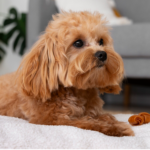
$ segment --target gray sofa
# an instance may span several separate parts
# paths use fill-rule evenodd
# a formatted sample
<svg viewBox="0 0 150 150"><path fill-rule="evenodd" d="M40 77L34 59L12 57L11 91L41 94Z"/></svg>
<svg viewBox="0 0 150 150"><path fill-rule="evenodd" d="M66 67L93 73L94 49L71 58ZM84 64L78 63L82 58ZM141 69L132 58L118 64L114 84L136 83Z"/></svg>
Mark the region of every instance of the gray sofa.
<svg viewBox="0 0 150 150"><path fill-rule="evenodd" d="M134 23L131 25L118 26L114 26L111 32L114 42L114 46L116 51L123 57L125 68L125 76L129 78L150 78L150 0L115 0L116 2L117 8L123 16L127 16L128 18L132 19ZM44 30L48 23L52 18L52 15L58 12L57 8L56 8L54 0L30 0L29 3L29 7L27 35L27 44L29 49L37 39L40 34Z"/></svg>
<svg viewBox="0 0 150 150"><path fill-rule="evenodd" d="M126 73L126 77L141 78L150 78L150 27L150 0L115 0L116 2L117 7L121 14L133 20L133 25L125 26L118 26L113 28L112 32L112 36L114 41L114 45L117 52L123 57L125 68Z"/></svg>

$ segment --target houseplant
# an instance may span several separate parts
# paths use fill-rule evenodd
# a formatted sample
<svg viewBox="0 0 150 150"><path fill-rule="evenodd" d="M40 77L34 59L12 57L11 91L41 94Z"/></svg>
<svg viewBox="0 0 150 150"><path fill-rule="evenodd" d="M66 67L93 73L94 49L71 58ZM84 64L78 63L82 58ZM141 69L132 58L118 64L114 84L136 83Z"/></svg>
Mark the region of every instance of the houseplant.
<svg viewBox="0 0 150 150"><path fill-rule="evenodd" d="M7 43L8 43L11 38L14 34L14 33L18 32L13 43L13 50L15 51L17 46L21 40L21 45L19 45L20 47L19 54L22 55L24 54L26 46L26 14L24 13L19 14L17 10L15 8L11 8L9 11L9 17L5 18L3 23L3 27L12 26L13 26L6 34L5 39Z"/></svg>
<svg viewBox="0 0 150 150"><path fill-rule="evenodd" d="M26 46L26 16L28 16L24 13L18 13L18 12L15 8L11 8L9 11L9 12L8 16L4 19L3 23L0 27L0 62L6 53L6 51L4 47L7 46L10 40L15 33L17 33L17 35L13 41L13 49L15 52L18 45L19 49L19 54L22 55L24 54ZM9 31L7 31L6 33L5 28L10 27ZM3 46L4 45L6 46Z"/></svg>

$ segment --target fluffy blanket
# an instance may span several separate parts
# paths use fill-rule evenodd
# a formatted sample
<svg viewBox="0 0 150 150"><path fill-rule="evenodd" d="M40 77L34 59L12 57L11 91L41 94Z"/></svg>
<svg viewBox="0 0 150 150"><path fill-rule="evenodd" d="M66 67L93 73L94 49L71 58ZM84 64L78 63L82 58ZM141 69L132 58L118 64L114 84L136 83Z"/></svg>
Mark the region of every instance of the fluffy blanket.
<svg viewBox="0 0 150 150"><path fill-rule="evenodd" d="M101 133L94 131L80 129L75 127L67 126L55 126L37 125L31 124L24 120L16 118L10 117L0 116L0 148L82 148L114 148L112 149L120 148L124 149L125 148L135 148L139 149L143 148L150 148L150 124L145 124L140 126L132 127L135 133L135 137L115 137L107 136ZM126 122L131 115L130 115L118 114L120 115L115 115L118 120Z"/></svg>

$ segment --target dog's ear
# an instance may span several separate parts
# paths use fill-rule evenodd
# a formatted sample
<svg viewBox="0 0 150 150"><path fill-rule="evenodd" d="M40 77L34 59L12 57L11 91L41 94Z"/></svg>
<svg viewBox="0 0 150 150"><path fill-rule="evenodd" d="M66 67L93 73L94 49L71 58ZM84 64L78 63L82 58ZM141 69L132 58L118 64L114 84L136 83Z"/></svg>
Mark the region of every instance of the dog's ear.
<svg viewBox="0 0 150 150"><path fill-rule="evenodd" d="M58 64L55 58L56 58L56 47L54 42L55 40L48 37L45 36L47 35L43 35L36 44L32 48L30 53L26 55L26 56L23 60L19 68L16 73L17 75L17 80L22 89L25 94L29 96L33 96L35 98L41 99L43 102L51 98L51 92L57 89L58 87L58 76L57 78L58 70Z"/></svg>
<svg viewBox="0 0 150 150"><path fill-rule="evenodd" d="M100 88L98 88L100 92L100 94L108 93L115 94L119 94L122 89L121 88L119 85L111 85L106 87Z"/></svg>

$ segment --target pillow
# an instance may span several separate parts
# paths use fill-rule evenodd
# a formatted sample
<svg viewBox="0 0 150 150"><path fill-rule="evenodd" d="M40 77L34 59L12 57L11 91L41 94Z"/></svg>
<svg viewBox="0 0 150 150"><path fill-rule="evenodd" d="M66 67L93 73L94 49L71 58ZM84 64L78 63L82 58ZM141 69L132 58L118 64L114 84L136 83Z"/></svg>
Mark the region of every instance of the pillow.
<svg viewBox="0 0 150 150"><path fill-rule="evenodd" d="M118 10L117 10L115 1L113 0L108 0L109 4L111 7L113 11L113 13L114 13L116 17L122 17Z"/></svg>
<svg viewBox="0 0 150 150"><path fill-rule="evenodd" d="M98 11L99 13L103 14L105 18L109 21L108 25L116 25L127 24L131 24L131 21L124 17L116 17L115 12L114 14L113 6L115 6L115 4L114 0L55 0L57 8L58 8L59 12L64 11L71 11L69 10L76 11L84 11L84 10L92 12Z"/></svg>

